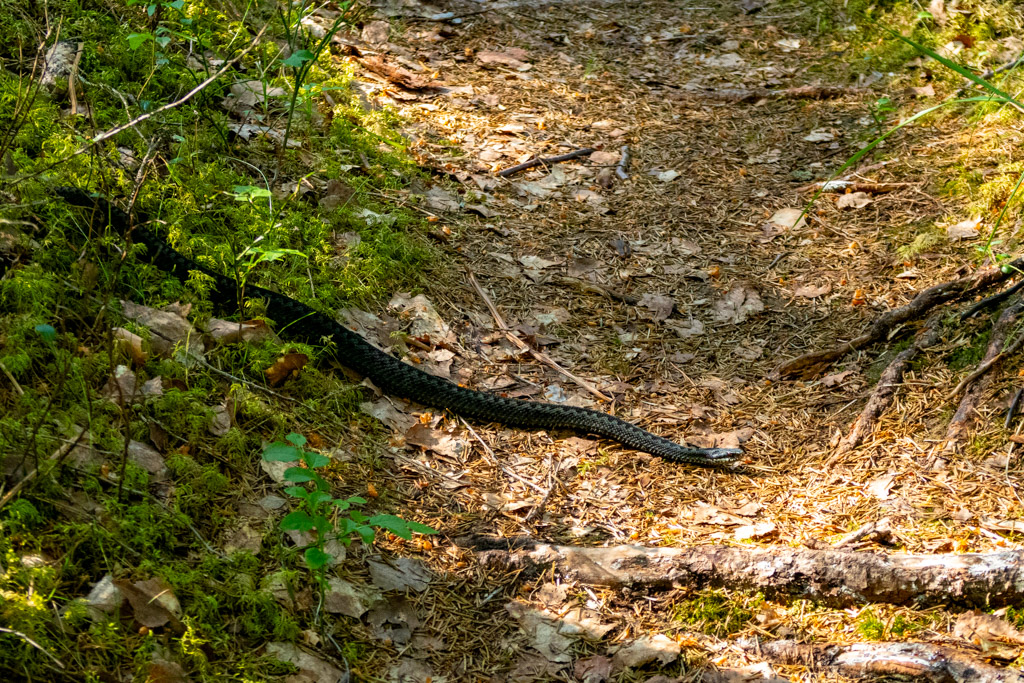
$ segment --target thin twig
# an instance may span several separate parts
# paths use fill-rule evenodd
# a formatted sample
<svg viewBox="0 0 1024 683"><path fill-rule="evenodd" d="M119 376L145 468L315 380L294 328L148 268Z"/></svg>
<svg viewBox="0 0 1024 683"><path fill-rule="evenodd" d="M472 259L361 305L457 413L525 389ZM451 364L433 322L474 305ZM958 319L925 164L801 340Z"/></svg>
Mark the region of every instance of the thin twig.
<svg viewBox="0 0 1024 683"><path fill-rule="evenodd" d="M544 488L532 482L504 466L496 456L493 451L465 419L460 416L460 419L469 432L475 437L494 464L497 467L505 474L536 490L541 493L545 492Z"/></svg>
<svg viewBox="0 0 1024 683"><path fill-rule="evenodd" d="M566 154L553 157L542 158L538 157L529 160L525 162L500 171L496 175L499 177L508 177L518 172L542 165L547 166L562 162L571 160L589 155L596 151L594 148L582 148Z"/></svg>
<svg viewBox="0 0 1024 683"><path fill-rule="evenodd" d="M961 314L959 322L963 322L971 318L983 309L994 306L1000 303L1024 287L1024 277L1018 282L1003 290L994 294L984 298L973 305Z"/></svg>
<svg viewBox="0 0 1024 683"><path fill-rule="evenodd" d="M79 430L77 436L73 439L68 441L50 456L50 460L53 460L55 467L59 466L68 455L78 444L88 429L84 427ZM6 493L0 499L0 509L10 502L20 491L26 485L39 474L39 468L37 467L26 475Z"/></svg>
<svg viewBox="0 0 1024 683"><path fill-rule="evenodd" d="M12 384L19 395L22 396L24 395L24 391L20 385L14 377L9 371L4 364L0 360L0 369Z"/></svg>
<svg viewBox="0 0 1024 683"><path fill-rule="evenodd" d="M611 398L606 396L590 383L563 368L546 354L534 349L513 334L508 327L490 298L478 283L472 272L467 269L467 274L470 282L491 313L500 330L504 332L507 339L523 352L528 353L537 360L545 364L562 374L593 395L606 402L610 402Z"/></svg>

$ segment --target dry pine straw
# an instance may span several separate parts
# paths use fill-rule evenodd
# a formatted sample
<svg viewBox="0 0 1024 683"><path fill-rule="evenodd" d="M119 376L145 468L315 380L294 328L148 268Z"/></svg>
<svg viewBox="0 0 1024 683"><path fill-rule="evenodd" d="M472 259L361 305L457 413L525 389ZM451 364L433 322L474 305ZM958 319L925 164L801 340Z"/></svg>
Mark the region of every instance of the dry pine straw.
<svg viewBox="0 0 1024 683"><path fill-rule="evenodd" d="M865 374L885 348L869 348L836 366L853 372L834 387L815 381L768 384L763 379L777 362L861 331L878 312L904 303L923 287L952 278L963 258L924 254L913 259L917 279L894 279L906 266L893 252L910 235L892 227L922 225L957 209L924 193L917 184L938 163L962 161L963 141L954 125L893 138L886 154L905 160L869 174L868 180L910 183L858 212L841 212L825 197L808 227L768 238L761 225L778 208L801 205L787 172L821 159L821 149L800 141L814 122L841 130L863 114L865 103L854 98L820 102L770 101L761 106L681 103L668 91L653 91L634 77L651 65L633 62L646 54L658 65L672 63L668 44L630 51L582 38L573 59L595 54L599 77L592 80L557 58L556 51L504 21L473 23L464 35L430 49L454 54L527 44L534 66L528 73L481 69L472 59L444 65L444 79L497 97L504 110L489 105L455 106L449 97L406 106L425 163L486 174L469 149L466 157L449 155L440 140L493 142L500 128L528 112L534 131L518 149L548 155L597 143L614 150L627 141L634 153L632 179L609 190L591 185L615 212L603 216L570 199L538 201L534 212L514 203L514 183L544 177L544 170L530 171L499 185L491 206L502 213L490 219L445 219L456 227L452 261L431 275L430 298L449 322L467 316L484 327L490 318L454 263L469 262L508 321L527 321L540 306L566 308L571 317L557 332L564 343L547 351L582 378L626 381L642 391L621 393L616 412L678 439L704 422L717 433L749 426L753 477L674 466L606 443L589 444L528 432L479 427L475 430L503 463L498 467L471 435L472 450L459 457L423 456L426 469L396 464L407 489L414 491L417 518L434 521L452 536L475 530L510 536L527 532L568 542L589 529L600 537L648 544L731 543L731 527L693 524L687 516L700 502L731 510L753 501L764 507L751 521L773 521L777 532L764 543L797 544L810 539L830 541L865 523L887 515L902 549L912 552L961 552L1013 547L978 521L1013 519L1021 513L1015 477L991 466L972 448L940 470L926 469L953 407L943 397L959 378L942 360L958 339L948 338L911 373L867 445L835 459L827 444L837 429L845 432L872 386ZM708 325L703 336L681 341L665 325L640 320L636 308L561 286L533 283L494 253L562 260L593 259L597 282L635 293L665 293ZM435 625L454 629L479 651L499 658L488 629L469 626L485 610L454 588L417 598ZM815 610L799 604L780 609L785 628L800 637L855 641L856 612ZM665 629L667 596L627 600L601 592L589 597L623 624L619 637ZM708 304L741 281L758 288L767 311L739 325L713 326ZM481 589L503 579L481 576L469 557L442 545L427 554L435 568ZM994 400L986 401L975 441L1001 449L1006 441ZM528 362L506 368L538 384L573 385L549 369ZM648 11L618 23L642 37L669 4L649 3ZM633 332L642 355L618 366L608 360L623 354L616 328ZM570 30L584 20L568 8L555 8L542 18ZM796 285L828 283L832 293L812 301L793 296ZM704 382L720 378L737 401L724 405ZM645 174L647 169L678 169L682 176L668 186ZM622 260L608 244L619 237L635 243L634 255ZM742 38L746 41L773 35L756 17ZM627 132L616 139L589 124L609 119ZM740 345L764 347L760 358L745 361L732 351ZM872 481L892 475L892 486L879 497L867 490ZM790 66L808 58L807 54L770 54L772 61ZM500 511L486 505L487 494L525 507ZM946 631L945 616L907 613L913 620L932 619L935 632ZM696 73L712 85L727 85L732 73ZM685 255L672 238L684 238L702 247L697 255ZM773 148L781 151L778 163L750 162ZM474 382L502 370L475 365ZM586 164L572 162L562 170L578 178ZM687 364L666 361L675 353L696 354ZM884 621L905 610L879 608ZM991 131L980 130L973 142L995 139ZM770 271L768 266L782 250L789 255ZM860 289L868 305L849 305ZM995 385L1004 394L1012 382L1002 377ZM524 521L541 500L545 511ZM651 384L661 381L665 391L651 395ZM503 167L522 160L513 156L500 159ZM552 481L551 463L563 465Z"/></svg>

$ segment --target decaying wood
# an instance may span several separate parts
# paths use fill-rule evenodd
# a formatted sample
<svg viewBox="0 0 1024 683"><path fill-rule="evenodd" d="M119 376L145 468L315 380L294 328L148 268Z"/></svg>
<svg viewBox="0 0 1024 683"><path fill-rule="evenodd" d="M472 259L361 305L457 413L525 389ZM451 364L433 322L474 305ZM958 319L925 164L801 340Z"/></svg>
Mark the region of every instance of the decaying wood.
<svg viewBox="0 0 1024 683"><path fill-rule="evenodd" d="M955 604L990 607L1019 603L1024 597L1024 552L1017 551L971 554L915 555L789 548L753 549L716 546L685 548L655 548L632 545L592 548L548 544L525 539L499 539L477 537L456 541L477 551L478 561L485 567L534 575L552 569L565 577L587 584L646 590L677 588L700 589L721 587L760 591L767 599L801 598L839 607L865 603L912 604L918 607Z"/></svg>
<svg viewBox="0 0 1024 683"><path fill-rule="evenodd" d="M955 450L963 440L977 413L977 405L991 383L992 377L988 372L995 367L1008 355L1016 351L1024 338L1023 334L1003 352L1007 337L1024 310L1024 303L1016 303L1003 311L993 326L984 358L974 372L970 373L954 390L950 396L956 396L962 391L966 390L955 413L947 428L945 450Z"/></svg>
<svg viewBox="0 0 1024 683"><path fill-rule="evenodd" d="M761 656L776 664L803 665L811 669L826 668L850 677L875 678L886 676L908 677L938 683L1024 683L1024 674L1013 669L997 667L980 661L955 649L923 643L885 642L856 643L848 645L824 645L802 644L789 640L760 642L750 639L737 643L747 652Z"/></svg>
<svg viewBox="0 0 1024 683"><path fill-rule="evenodd" d="M961 278L936 285L919 292L908 304L884 313L877 318L867 332L847 342L829 349L808 353L784 363L773 372L773 377L811 379L848 353L884 339L893 328L928 313L935 306L961 298L967 294L988 288L1004 280L1017 269L1024 267L1024 259L1017 259L1007 269L995 268L986 269Z"/></svg>
<svg viewBox="0 0 1024 683"><path fill-rule="evenodd" d="M536 166L547 166L591 155L596 151L594 148L582 148L566 154L552 157L540 158L538 157L500 171L496 175L499 177L508 177L518 172L532 168Z"/></svg>
<svg viewBox="0 0 1024 683"><path fill-rule="evenodd" d="M933 313L911 346L899 353L882 373L874 391L847 436L841 439L836 448L836 455L848 452L861 444L866 437L872 434L879 418L891 403L904 374L921 350L934 345L938 340L941 328L941 314Z"/></svg>

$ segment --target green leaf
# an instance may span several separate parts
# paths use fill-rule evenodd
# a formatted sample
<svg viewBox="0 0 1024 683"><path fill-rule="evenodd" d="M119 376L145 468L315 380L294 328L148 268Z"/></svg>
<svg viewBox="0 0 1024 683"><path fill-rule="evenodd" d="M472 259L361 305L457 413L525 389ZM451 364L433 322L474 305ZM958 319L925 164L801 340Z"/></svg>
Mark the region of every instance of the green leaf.
<svg viewBox="0 0 1024 683"><path fill-rule="evenodd" d="M54 327L48 324L42 324L34 326L34 331L45 341L53 343L56 338L56 331Z"/></svg>
<svg viewBox="0 0 1024 683"><path fill-rule="evenodd" d="M300 459L298 450L294 447L280 442L275 442L267 446L264 451L262 456L264 460L272 462L296 462Z"/></svg>
<svg viewBox="0 0 1024 683"><path fill-rule="evenodd" d="M412 533L406 521L399 517L392 515L383 514L371 516L367 521L367 524L385 529L406 540L411 540Z"/></svg>
<svg viewBox="0 0 1024 683"><path fill-rule="evenodd" d="M233 186L232 193L236 201L250 201L256 198L271 198L272 194L268 189L254 186Z"/></svg>
<svg viewBox="0 0 1024 683"><path fill-rule="evenodd" d="M331 555L316 547L310 547L305 550L304 554L304 558L308 567L312 570L317 570L327 565L333 557Z"/></svg>
<svg viewBox="0 0 1024 683"><path fill-rule="evenodd" d="M308 50L300 50L293 53L291 56L284 60L282 60L282 64L289 67L297 69L302 67L307 62L315 59L314 54Z"/></svg>
<svg viewBox="0 0 1024 683"><path fill-rule="evenodd" d="M359 526L354 530L359 534L362 539L364 543L368 545L373 543L375 535L373 529L367 526Z"/></svg>
<svg viewBox="0 0 1024 683"><path fill-rule="evenodd" d="M291 467L286 469L283 476L286 481L294 483L300 483L312 481L315 475L308 469L301 467Z"/></svg>
<svg viewBox="0 0 1024 683"><path fill-rule="evenodd" d="M315 468L320 468L330 464L330 457L321 454L311 453L306 453L305 460L308 467Z"/></svg>
<svg viewBox="0 0 1024 683"><path fill-rule="evenodd" d="M339 509L339 510L344 511L348 509L350 505L348 501L339 499L334 499L331 504Z"/></svg>
<svg viewBox="0 0 1024 683"><path fill-rule="evenodd" d="M358 496L352 496L347 499L347 502L352 505L363 505L367 503L366 499Z"/></svg>
<svg viewBox="0 0 1024 683"><path fill-rule="evenodd" d="M301 510L297 510L288 514L280 523L279 528L285 531L311 531L315 526L313 518L305 512Z"/></svg>
<svg viewBox="0 0 1024 683"><path fill-rule="evenodd" d="M127 35L127 39L130 50L136 50L149 40L152 40L154 36L150 33L135 33Z"/></svg>
<svg viewBox="0 0 1024 683"><path fill-rule="evenodd" d="M287 441L293 444L297 447L303 447L307 442L306 438L302 435L294 432L291 432L285 437Z"/></svg>
<svg viewBox="0 0 1024 683"><path fill-rule="evenodd" d="M155 38L155 42L162 48L166 48L167 45L171 42L172 38L169 36L163 36Z"/></svg>
<svg viewBox="0 0 1024 683"><path fill-rule="evenodd" d="M307 499L310 506L317 506L331 500L331 495L327 492L317 490L319 491L314 491L308 494Z"/></svg>
<svg viewBox="0 0 1024 683"><path fill-rule="evenodd" d="M168 3L168 6L176 10L181 11L185 4L184 0L176 0L173 2Z"/></svg>
<svg viewBox="0 0 1024 683"><path fill-rule="evenodd" d="M309 491L305 488L300 486L292 486L294 487L289 487L284 490L285 493L290 496L302 499L308 499L311 495Z"/></svg>
<svg viewBox="0 0 1024 683"><path fill-rule="evenodd" d="M427 525L413 521L407 521L407 524L413 532L424 534L438 534L437 530Z"/></svg>

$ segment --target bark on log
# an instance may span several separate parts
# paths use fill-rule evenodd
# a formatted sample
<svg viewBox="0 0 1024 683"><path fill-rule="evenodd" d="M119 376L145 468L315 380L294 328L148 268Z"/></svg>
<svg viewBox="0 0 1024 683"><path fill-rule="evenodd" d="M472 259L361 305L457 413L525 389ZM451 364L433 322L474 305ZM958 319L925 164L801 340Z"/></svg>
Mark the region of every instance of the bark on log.
<svg viewBox="0 0 1024 683"><path fill-rule="evenodd" d="M845 343L829 349L808 353L780 365L772 374L777 378L797 377L804 379L811 379L848 353L869 345L886 337L891 329L923 315L936 306L959 298L971 292L986 289L1007 278L1012 274L1024 268L1024 259L1017 259L1005 271L999 268L986 269L959 279L933 286L920 292L907 305L885 312L877 318L867 332Z"/></svg>
<svg viewBox="0 0 1024 683"><path fill-rule="evenodd" d="M813 668L830 668L850 677L877 678L883 676L897 676L921 679L935 683L1024 683L1024 674L1016 670L1002 668L981 662L954 649L922 643L858 643L847 645L814 645L785 640L763 643L750 640L738 643L743 649L778 664L803 665Z"/></svg>
<svg viewBox="0 0 1024 683"><path fill-rule="evenodd" d="M802 598L840 607L867 603L925 606L958 604L967 607L993 607L1020 603L1024 598L1024 552L1012 551L976 554L889 555L861 552L784 548L756 549L710 546L687 548L654 548L630 545L596 548L552 545L529 540L476 538L458 540L458 544L478 551L478 561L485 567L534 575L552 568L570 578L584 583L620 588L654 589L723 587L760 591L769 599Z"/></svg>

